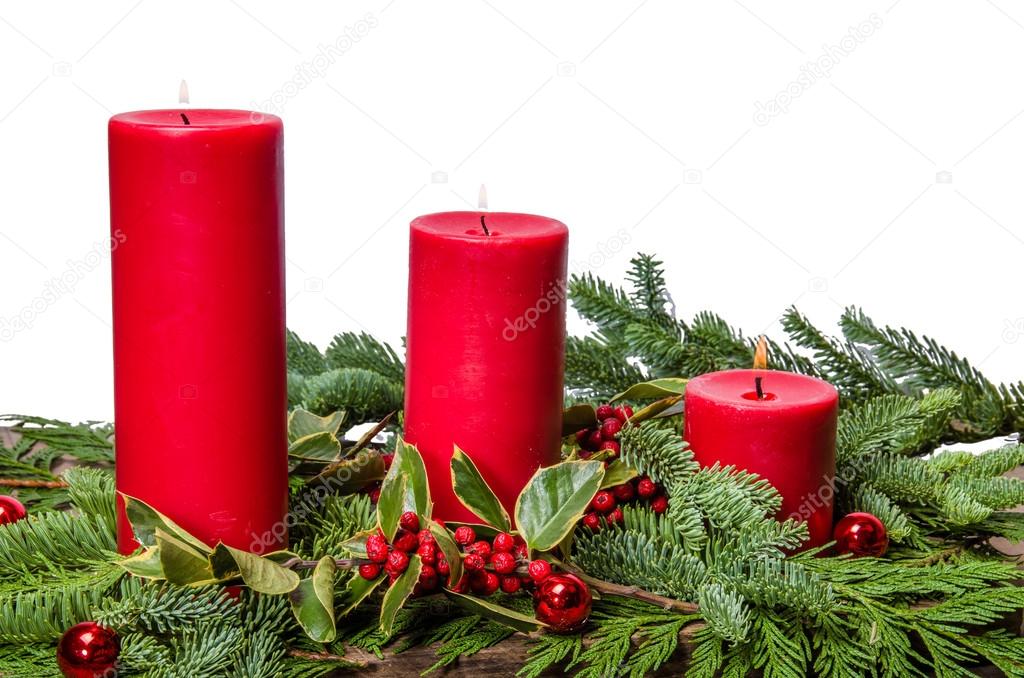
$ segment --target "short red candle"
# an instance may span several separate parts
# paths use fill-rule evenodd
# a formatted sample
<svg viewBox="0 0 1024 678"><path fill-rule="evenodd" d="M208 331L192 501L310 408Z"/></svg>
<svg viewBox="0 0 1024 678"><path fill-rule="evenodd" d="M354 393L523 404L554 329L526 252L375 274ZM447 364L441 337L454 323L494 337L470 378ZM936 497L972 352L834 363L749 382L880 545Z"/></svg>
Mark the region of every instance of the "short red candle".
<svg viewBox="0 0 1024 678"><path fill-rule="evenodd" d="M119 491L147 502L211 546L220 540L237 548L270 551L286 543L283 522L287 510L286 391L283 255L283 129L280 119L238 110L188 110L137 111L114 116L109 123L109 153L112 255L116 453L116 483ZM126 554L136 547L122 507L119 511L119 549Z"/></svg>
<svg viewBox="0 0 1024 678"><path fill-rule="evenodd" d="M832 527L838 393L832 385L815 378L787 372L762 370L731 370L698 376L687 383L685 397L685 437L701 466L731 465L757 474L771 483L782 495L782 505L778 515L779 519L794 518L806 521L810 532L809 546L821 545L831 539ZM761 377L764 397L758 400L755 377Z"/></svg>
<svg viewBox="0 0 1024 678"><path fill-rule="evenodd" d="M541 216L507 213L453 212L422 216L411 222L405 418L405 438L423 454L438 519L478 521L457 499L451 489L450 461L455 444L468 453L511 515L519 492L538 468L559 461L563 391L568 230L563 223Z"/></svg>

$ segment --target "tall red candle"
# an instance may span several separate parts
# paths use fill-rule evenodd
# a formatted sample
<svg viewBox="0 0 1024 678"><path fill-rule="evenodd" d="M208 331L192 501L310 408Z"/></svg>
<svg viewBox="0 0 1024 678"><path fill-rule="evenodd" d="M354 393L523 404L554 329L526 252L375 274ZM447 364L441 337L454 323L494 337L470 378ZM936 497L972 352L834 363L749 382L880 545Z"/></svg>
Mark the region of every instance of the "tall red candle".
<svg viewBox="0 0 1024 678"><path fill-rule="evenodd" d="M114 116L109 122L109 163L112 242L119 242L112 254L114 351L116 482L119 491L147 502L210 545L222 541L240 549L271 550L284 544L283 520L287 512L286 391L283 255L283 129L280 119L238 110L188 110L135 111ZM121 505L119 512L119 549L126 554L136 546Z"/></svg>
<svg viewBox="0 0 1024 678"><path fill-rule="evenodd" d="M810 532L809 546L821 545L831 539L832 527L838 393L833 386L819 379L787 372L762 370L731 370L698 376L687 383L685 397L685 437L701 466L732 465L757 474L771 483L782 495L782 505L778 515L779 519L794 518L806 521ZM757 377L761 378L763 397L759 399L755 383Z"/></svg>
<svg viewBox="0 0 1024 678"><path fill-rule="evenodd" d="M426 465L438 519L476 521L451 490L450 458L455 444L468 453L511 515L520 490L539 467L559 460L563 390L568 229L563 223L541 216L507 213L453 212L421 216L411 223L405 419L405 440L418 446Z"/></svg>

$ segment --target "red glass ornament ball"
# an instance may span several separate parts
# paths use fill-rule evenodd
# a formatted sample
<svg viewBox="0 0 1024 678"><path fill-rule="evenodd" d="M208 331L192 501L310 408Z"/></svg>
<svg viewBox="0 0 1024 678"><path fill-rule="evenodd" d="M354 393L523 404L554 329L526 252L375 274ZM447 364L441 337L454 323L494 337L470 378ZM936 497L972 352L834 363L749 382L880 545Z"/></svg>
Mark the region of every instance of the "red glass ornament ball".
<svg viewBox="0 0 1024 678"><path fill-rule="evenodd" d="M883 523L875 515L864 512L855 512L847 515L838 522L834 528L833 537L836 542L836 550L841 554L849 553L855 556L865 556L880 557L887 551L889 543L887 531Z"/></svg>
<svg viewBox="0 0 1024 678"><path fill-rule="evenodd" d="M13 523L23 519L27 516L27 511L22 503L13 497L5 495L0 495L0 525Z"/></svg>
<svg viewBox="0 0 1024 678"><path fill-rule="evenodd" d="M573 574L552 574L537 585L534 595L534 608L537 619L548 625L553 631L561 633L572 633L578 631L586 622L591 612L592 604L592 596L586 584Z"/></svg>
<svg viewBox="0 0 1024 678"><path fill-rule="evenodd" d="M62 674L68 678L103 678L114 674L120 649L120 639L114 631L104 628L93 622L88 621L74 625L63 634L57 647L57 661Z"/></svg>

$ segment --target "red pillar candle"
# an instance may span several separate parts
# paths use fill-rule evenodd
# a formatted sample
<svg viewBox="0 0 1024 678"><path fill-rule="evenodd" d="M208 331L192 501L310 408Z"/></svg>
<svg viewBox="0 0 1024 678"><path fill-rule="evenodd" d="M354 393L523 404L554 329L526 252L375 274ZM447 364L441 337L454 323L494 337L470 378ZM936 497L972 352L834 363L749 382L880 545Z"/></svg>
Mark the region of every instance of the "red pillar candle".
<svg viewBox="0 0 1024 678"><path fill-rule="evenodd" d="M438 519L476 521L452 493L450 463L454 444L468 453L511 516L519 492L538 468L559 461L563 391L568 230L563 223L541 216L507 213L453 212L422 216L411 222L405 418L405 440L417 446L424 458Z"/></svg>
<svg viewBox="0 0 1024 678"><path fill-rule="evenodd" d="M112 255L117 490L146 502L210 545L220 541L244 550L271 550L284 544L283 520L287 512L286 391L283 256L283 127L279 118L242 111L189 109L132 112L113 116L109 124L111 230L117 244ZM119 550L129 552L136 546L121 505L119 512Z"/></svg>
<svg viewBox="0 0 1024 678"><path fill-rule="evenodd" d="M811 547L831 540L832 526L838 393L832 385L815 378L787 372L762 370L731 370L698 376L687 383L685 397L685 437L701 466L731 465L757 474L771 483L782 494L782 505L778 515L779 519L794 518L808 522ZM761 378L763 397L759 399L755 383L757 377Z"/></svg>

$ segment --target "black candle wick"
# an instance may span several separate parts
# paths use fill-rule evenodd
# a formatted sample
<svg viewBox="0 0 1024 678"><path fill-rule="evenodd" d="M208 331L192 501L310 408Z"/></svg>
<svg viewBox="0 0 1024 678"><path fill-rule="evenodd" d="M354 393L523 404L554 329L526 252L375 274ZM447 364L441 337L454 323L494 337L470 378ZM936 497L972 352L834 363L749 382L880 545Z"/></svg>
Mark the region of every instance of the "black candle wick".
<svg viewBox="0 0 1024 678"><path fill-rule="evenodd" d="M183 111L180 115L184 124L186 125L190 125L190 122L187 116Z"/></svg>
<svg viewBox="0 0 1024 678"><path fill-rule="evenodd" d="M489 230L486 224L485 217L485 215L481 214L480 217L480 222L485 235L489 236L490 234Z"/></svg>
<svg viewBox="0 0 1024 678"><path fill-rule="evenodd" d="M762 382L763 378L759 376L755 378L755 387L756 395L758 400L764 400L764 394Z"/></svg>

